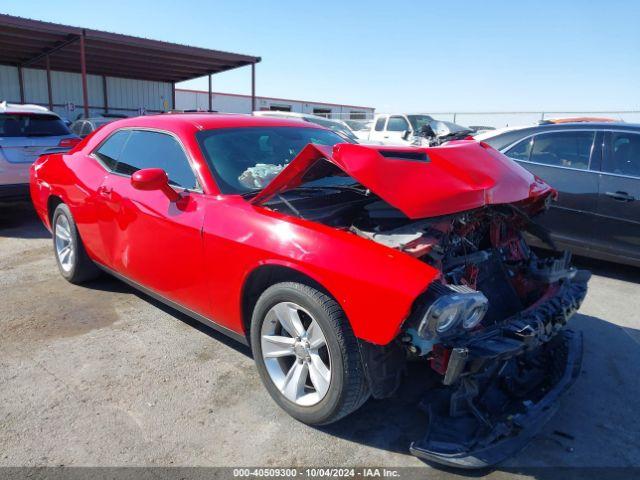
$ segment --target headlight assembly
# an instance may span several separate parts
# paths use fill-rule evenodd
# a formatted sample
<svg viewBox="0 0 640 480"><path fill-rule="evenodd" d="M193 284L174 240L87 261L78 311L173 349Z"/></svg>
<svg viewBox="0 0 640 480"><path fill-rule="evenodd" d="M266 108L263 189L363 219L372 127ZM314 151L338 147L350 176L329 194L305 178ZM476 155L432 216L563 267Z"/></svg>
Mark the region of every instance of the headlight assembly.
<svg viewBox="0 0 640 480"><path fill-rule="evenodd" d="M487 311L488 307L488 299L480 292L473 292L471 293L454 293L441 296L434 300L427 310L419 324L417 331L420 336L428 339L452 332L456 327L461 325L466 330L472 329L480 323Z"/></svg>

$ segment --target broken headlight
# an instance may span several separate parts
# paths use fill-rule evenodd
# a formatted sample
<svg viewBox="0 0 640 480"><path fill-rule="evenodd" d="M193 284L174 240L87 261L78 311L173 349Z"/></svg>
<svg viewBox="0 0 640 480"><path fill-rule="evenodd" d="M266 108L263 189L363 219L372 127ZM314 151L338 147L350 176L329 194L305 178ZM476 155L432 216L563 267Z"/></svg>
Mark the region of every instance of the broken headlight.
<svg viewBox="0 0 640 480"><path fill-rule="evenodd" d="M420 336L428 339L452 332L456 327L461 325L466 330L472 329L480 323L487 311L488 307L488 301L484 294L480 292L471 292L467 293L454 293L441 296L434 300L432 304L428 307L424 315L419 324L417 331Z"/></svg>

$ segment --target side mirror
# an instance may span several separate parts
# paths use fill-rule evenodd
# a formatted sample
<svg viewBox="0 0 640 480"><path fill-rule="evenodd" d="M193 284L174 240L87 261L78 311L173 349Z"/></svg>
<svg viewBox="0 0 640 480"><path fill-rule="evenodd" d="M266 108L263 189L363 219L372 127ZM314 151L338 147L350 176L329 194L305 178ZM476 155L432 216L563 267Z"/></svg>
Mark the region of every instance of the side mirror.
<svg viewBox="0 0 640 480"><path fill-rule="evenodd" d="M180 199L180 195L169 185L169 180L167 174L163 169L157 168L149 168L136 171L131 177L131 184L135 189L145 191L160 190L168 197L170 201L174 202Z"/></svg>
<svg viewBox="0 0 640 480"><path fill-rule="evenodd" d="M404 130L402 134L402 139L407 141L411 133L411 130Z"/></svg>

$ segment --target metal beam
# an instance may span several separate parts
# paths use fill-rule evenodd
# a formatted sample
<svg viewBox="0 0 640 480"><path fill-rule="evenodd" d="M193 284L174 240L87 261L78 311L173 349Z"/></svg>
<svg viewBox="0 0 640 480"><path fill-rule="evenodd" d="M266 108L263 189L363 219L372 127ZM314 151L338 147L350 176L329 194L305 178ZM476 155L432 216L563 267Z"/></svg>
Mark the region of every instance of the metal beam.
<svg viewBox="0 0 640 480"><path fill-rule="evenodd" d="M63 48L75 42L80 38L82 39L82 37L76 36L71 36L65 41L59 42L52 47L45 49L40 53L34 57L26 61L21 64L22 67L27 67L42 60L42 59Z"/></svg>
<svg viewBox="0 0 640 480"><path fill-rule="evenodd" d="M124 56L117 58L104 59L104 60L95 58L92 54L86 53L87 63L91 70L95 70L101 68L105 70L115 67L132 71L146 71L163 72L167 73L174 72L178 75L184 74L189 75L199 74L203 75L202 71L197 68L175 67L170 64L150 64L142 62L137 62ZM59 63L64 63L69 61L69 57L58 57L54 60L54 64ZM214 71L215 67L209 70Z"/></svg>
<svg viewBox="0 0 640 480"><path fill-rule="evenodd" d="M171 109L176 109L176 93L175 82L172 82L172 105Z"/></svg>
<svg viewBox="0 0 640 480"><path fill-rule="evenodd" d="M92 62L90 57L86 61L88 72L96 75L121 76L127 78L148 79L152 78L157 81L175 81L202 76L202 72L196 70L186 71L178 69L172 69L170 66L158 68L154 67L144 68L144 66L133 65L127 63L126 59L122 59L122 63L100 62ZM74 71L78 72L77 65L77 61L72 61L66 58L52 58L52 68L55 70L70 71Z"/></svg>
<svg viewBox="0 0 640 480"><path fill-rule="evenodd" d="M23 67L19 66L17 67L18 71L19 92L20 94L20 103L24 104L25 102L25 95L24 88L23 73L22 68Z"/></svg>
<svg viewBox="0 0 640 480"><path fill-rule="evenodd" d="M256 110L256 103L255 82L255 63L252 63L251 66L251 110L252 112Z"/></svg>
<svg viewBox="0 0 640 480"><path fill-rule="evenodd" d="M103 97L104 109L105 113L109 113L108 93L108 89L106 76L102 75L103 91Z"/></svg>
<svg viewBox="0 0 640 480"><path fill-rule="evenodd" d="M212 110L212 74L208 74L208 111L211 112Z"/></svg>
<svg viewBox="0 0 640 480"><path fill-rule="evenodd" d="M50 62L50 58L47 54L46 59L46 76L47 82L48 100L49 110L52 110L53 108L52 87L51 78Z"/></svg>
<svg viewBox="0 0 640 480"><path fill-rule="evenodd" d="M249 63L241 61L225 61L218 59L205 59L197 57L193 58L186 55L174 55L161 51L144 51L124 46L98 45L93 41L87 47L87 52L88 56L100 56L113 59L125 56L138 59L146 63L150 61L170 62L172 65L176 65L191 68L195 65L199 65L201 68L216 67L218 66L225 67L230 65L235 66L243 66Z"/></svg>
<svg viewBox="0 0 640 480"><path fill-rule="evenodd" d="M87 77L86 65L85 52L85 37L84 31L80 38L80 58L81 70L82 86L83 100L84 114L85 118L89 118L89 109L88 96Z"/></svg>

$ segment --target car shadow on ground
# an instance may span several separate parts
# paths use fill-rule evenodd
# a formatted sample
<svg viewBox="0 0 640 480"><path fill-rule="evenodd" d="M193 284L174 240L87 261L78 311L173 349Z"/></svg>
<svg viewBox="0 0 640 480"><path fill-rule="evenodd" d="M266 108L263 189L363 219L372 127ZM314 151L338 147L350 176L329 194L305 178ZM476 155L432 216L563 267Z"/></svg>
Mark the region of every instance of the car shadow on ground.
<svg viewBox="0 0 640 480"><path fill-rule="evenodd" d="M0 237L24 238L26 239L47 238L51 236L38 217L31 202L28 200L23 201L11 202L0 202Z"/></svg>
<svg viewBox="0 0 640 480"><path fill-rule="evenodd" d="M110 275L104 273L98 278L82 285L85 287L102 291L122 293L130 293L152 305L175 318L187 324L213 340L217 341L249 357L252 357L250 348L209 326L204 324L181 312L130 286L126 283Z"/></svg>
<svg viewBox="0 0 640 480"><path fill-rule="evenodd" d="M591 271L593 274L627 282L640 283L640 268L629 265L617 264L595 259L585 257L575 256L573 258L573 264L580 269L585 269Z"/></svg>

